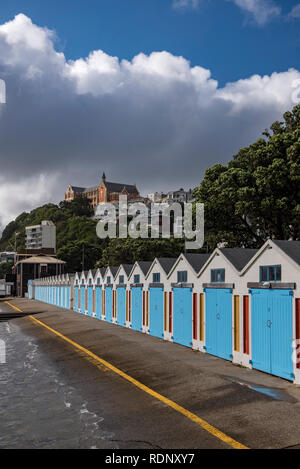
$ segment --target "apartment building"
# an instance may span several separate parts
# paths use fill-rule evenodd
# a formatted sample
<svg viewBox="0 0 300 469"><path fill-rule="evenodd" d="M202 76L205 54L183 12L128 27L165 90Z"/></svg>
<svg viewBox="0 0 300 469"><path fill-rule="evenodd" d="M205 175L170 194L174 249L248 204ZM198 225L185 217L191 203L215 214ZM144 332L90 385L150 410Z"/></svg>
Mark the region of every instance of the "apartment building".
<svg viewBox="0 0 300 469"><path fill-rule="evenodd" d="M55 224L51 221L46 220L41 222L39 225L31 226L26 227L26 249L34 249L39 250L45 248L50 248L56 250L56 228Z"/></svg>

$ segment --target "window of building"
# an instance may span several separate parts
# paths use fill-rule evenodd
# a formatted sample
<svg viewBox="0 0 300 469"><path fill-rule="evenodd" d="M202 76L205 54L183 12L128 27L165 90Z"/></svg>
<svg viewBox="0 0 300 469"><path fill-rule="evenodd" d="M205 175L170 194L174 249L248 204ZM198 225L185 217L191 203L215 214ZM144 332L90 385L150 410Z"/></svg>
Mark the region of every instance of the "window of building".
<svg viewBox="0 0 300 469"><path fill-rule="evenodd" d="M212 269L211 272L211 283L224 283L225 281L225 269Z"/></svg>
<svg viewBox="0 0 300 469"><path fill-rule="evenodd" d="M260 266L260 281L263 282L277 282L281 281L281 265L274 265L272 266Z"/></svg>
<svg viewBox="0 0 300 469"><path fill-rule="evenodd" d="M109 275L107 278L107 284L110 284L111 282L111 278Z"/></svg>
<svg viewBox="0 0 300 469"><path fill-rule="evenodd" d="M82 282L82 286L84 283L84 280L83 278L81 284Z"/></svg>
<svg viewBox="0 0 300 469"><path fill-rule="evenodd" d="M124 275L120 275L119 278L119 282L120 284L124 284Z"/></svg>
<svg viewBox="0 0 300 469"><path fill-rule="evenodd" d="M134 275L134 282L135 284L139 284L140 282L140 276L141 275L138 274Z"/></svg>
<svg viewBox="0 0 300 469"><path fill-rule="evenodd" d="M78 285L78 278L76 281L76 285Z"/></svg>
<svg viewBox="0 0 300 469"><path fill-rule="evenodd" d="M97 284L100 285L101 281L100 277L98 277L97 280Z"/></svg>
<svg viewBox="0 0 300 469"><path fill-rule="evenodd" d="M177 274L177 279L178 283L186 283L187 281L187 271L178 271Z"/></svg>
<svg viewBox="0 0 300 469"><path fill-rule="evenodd" d="M160 283L160 273L153 273L153 283Z"/></svg>
<svg viewBox="0 0 300 469"><path fill-rule="evenodd" d="M89 279L89 285L92 285L92 279Z"/></svg>

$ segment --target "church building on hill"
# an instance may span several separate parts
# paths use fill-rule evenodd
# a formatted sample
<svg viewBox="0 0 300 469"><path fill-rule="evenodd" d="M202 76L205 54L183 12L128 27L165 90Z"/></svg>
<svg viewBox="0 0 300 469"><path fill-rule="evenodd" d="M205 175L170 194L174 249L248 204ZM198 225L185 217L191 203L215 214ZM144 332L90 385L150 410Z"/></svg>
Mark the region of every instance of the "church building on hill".
<svg viewBox="0 0 300 469"><path fill-rule="evenodd" d="M93 208L100 204L110 202L118 202L120 195L126 195L129 202L130 201L138 201L142 199L136 185L131 185L127 184L110 182L106 181L105 173L103 173L102 179L99 185L97 186L86 188L69 185L65 194L65 200L70 201L76 198L81 197L86 197L91 200L91 205Z"/></svg>

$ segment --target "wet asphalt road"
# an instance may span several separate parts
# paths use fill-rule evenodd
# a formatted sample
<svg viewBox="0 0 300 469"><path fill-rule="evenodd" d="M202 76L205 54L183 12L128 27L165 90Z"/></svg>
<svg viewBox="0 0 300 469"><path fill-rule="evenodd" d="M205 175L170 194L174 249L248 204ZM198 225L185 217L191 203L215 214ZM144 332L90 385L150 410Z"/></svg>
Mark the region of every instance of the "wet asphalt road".
<svg viewBox="0 0 300 469"><path fill-rule="evenodd" d="M6 343L6 363L0 364L0 448L93 448L120 449L229 448L226 444L208 433L198 425L134 386L48 331L34 323L29 317L0 321L0 338ZM25 311L37 313L37 318L116 366L148 386L190 410L238 441L251 448L269 448L296 447L300 441L300 389L285 381L254 371L245 370L218 359L132 331L94 319L37 302L15 300L15 304ZM0 301L0 312L12 310Z"/></svg>

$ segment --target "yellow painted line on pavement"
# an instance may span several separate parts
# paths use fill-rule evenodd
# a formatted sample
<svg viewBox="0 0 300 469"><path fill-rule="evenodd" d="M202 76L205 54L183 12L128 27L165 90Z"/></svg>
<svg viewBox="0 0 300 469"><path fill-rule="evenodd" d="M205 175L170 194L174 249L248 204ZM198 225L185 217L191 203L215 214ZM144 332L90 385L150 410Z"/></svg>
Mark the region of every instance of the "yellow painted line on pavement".
<svg viewBox="0 0 300 469"><path fill-rule="evenodd" d="M19 312L23 312L23 311L9 302L7 301L4 302L14 309Z"/></svg>
<svg viewBox="0 0 300 469"><path fill-rule="evenodd" d="M29 318L38 324L47 329L65 341L69 343L79 350L84 352L98 363L103 365L112 371L148 394L157 399L200 426L209 433L228 445L235 449L249 449L248 447L240 443L224 433L201 418L171 400L151 389L108 362L87 349L83 347L54 329L34 317L30 315ZM7 303L15 309L21 312L22 311L8 302Z"/></svg>

